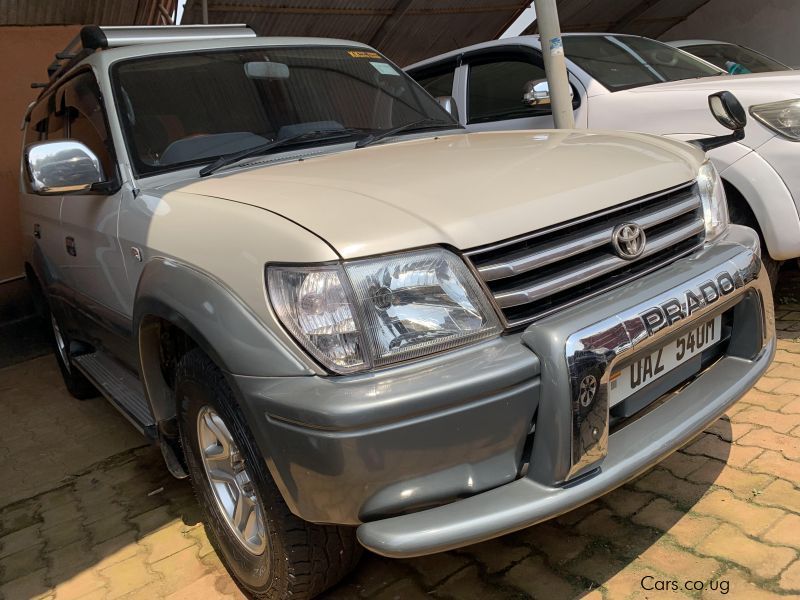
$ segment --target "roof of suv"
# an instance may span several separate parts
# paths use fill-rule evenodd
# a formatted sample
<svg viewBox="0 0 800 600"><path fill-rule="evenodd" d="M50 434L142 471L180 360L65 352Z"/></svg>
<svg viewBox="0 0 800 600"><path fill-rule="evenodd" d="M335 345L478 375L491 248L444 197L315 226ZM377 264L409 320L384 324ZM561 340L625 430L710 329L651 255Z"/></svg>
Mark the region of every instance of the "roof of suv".
<svg viewBox="0 0 800 600"><path fill-rule="evenodd" d="M99 66L107 66L118 60L137 57L210 50L220 50L238 48L255 48L289 46L335 46L365 48L371 48L364 43L328 38L286 37L254 37L252 38L212 40L139 44L116 48L112 48L94 52L84 62L91 62Z"/></svg>
<svg viewBox="0 0 800 600"><path fill-rule="evenodd" d="M665 43L672 46L681 48L682 47L688 47L692 46L713 44L716 45L737 45L732 43L717 40L699 39L690 39L688 40L678 40L666 42Z"/></svg>
<svg viewBox="0 0 800 600"><path fill-rule="evenodd" d="M505 46L517 44L529 44L535 41L534 45L540 47L539 34L529 34L527 35L495 39L461 48L433 57L418 62L407 66L403 69L409 70L435 62L449 58L458 56L465 53L500 46ZM611 35L617 37L644 37L639 35L602 32L577 32L575 33L562 33L562 37L594 37Z"/></svg>

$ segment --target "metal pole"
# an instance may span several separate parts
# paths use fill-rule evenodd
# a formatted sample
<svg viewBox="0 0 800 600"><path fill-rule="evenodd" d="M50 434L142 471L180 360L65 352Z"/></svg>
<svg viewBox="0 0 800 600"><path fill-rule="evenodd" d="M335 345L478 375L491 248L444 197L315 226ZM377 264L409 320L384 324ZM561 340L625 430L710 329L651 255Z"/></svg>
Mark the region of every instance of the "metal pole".
<svg viewBox="0 0 800 600"><path fill-rule="evenodd" d="M202 20L203 24L207 24L209 23L208 14L208 0L202 0Z"/></svg>
<svg viewBox="0 0 800 600"><path fill-rule="evenodd" d="M540 37L545 69L549 87L552 111L556 128L574 128L574 120L569 84L557 11L556 0L534 0L538 30Z"/></svg>

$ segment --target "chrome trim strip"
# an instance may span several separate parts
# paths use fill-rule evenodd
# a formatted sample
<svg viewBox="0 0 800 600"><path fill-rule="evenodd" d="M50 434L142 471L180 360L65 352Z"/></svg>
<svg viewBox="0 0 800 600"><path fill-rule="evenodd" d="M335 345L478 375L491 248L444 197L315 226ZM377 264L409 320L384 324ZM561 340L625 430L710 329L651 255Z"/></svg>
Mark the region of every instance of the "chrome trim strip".
<svg viewBox="0 0 800 600"><path fill-rule="evenodd" d="M494 263L477 267L478 272L485 281L493 281L523 273L610 243L614 229L614 225L576 233L567 239L543 245L531 253ZM649 213L624 215L626 220L635 222L646 230L702 207L700 196L695 194L673 205Z"/></svg>
<svg viewBox="0 0 800 600"><path fill-rule="evenodd" d="M624 266L636 263L619 258L615 255L609 254L577 267L557 274L533 285L522 286L508 291L494 294L495 301L500 308L504 309L529 303L546 296L554 294L574 286L580 283L608 273ZM680 228L672 230L650 239L644 252L638 260L651 256L693 236L701 234L705 229L704 219L698 218L689 224Z"/></svg>
<svg viewBox="0 0 800 600"><path fill-rule="evenodd" d="M505 319L505 313L501 312L503 321L507 328L514 329L540 319L545 318L555 313L596 297L613 289L624 285L653 272L693 253L704 246L705 242L703 241L696 245L677 255L671 255L664 260L654 264L650 267L618 281L611 285L600 288L589 294L583 295L545 311L539 312L532 316L511 321Z"/></svg>
<svg viewBox="0 0 800 600"><path fill-rule="evenodd" d="M577 219L561 223L548 228L496 243L466 251L463 255L470 257L522 242L555 232L571 226L578 225L617 212L637 207L641 204L653 201L669 194L691 189L697 183L693 179L692 181L680 184L657 193L587 215Z"/></svg>
<svg viewBox="0 0 800 600"><path fill-rule="evenodd" d="M618 315L610 317L572 334L566 341L565 356L569 373L572 410L571 465L566 480L574 478L596 468L608 452L609 426L609 377L616 365L632 354L650 346L655 346L665 337L726 310L740 301L747 290L756 290L760 295L764 313L762 346L774 326L774 317L769 280L757 254L749 250L687 281L680 292L691 291L699 302L692 311L676 294L676 290L670 290L637 305ZM679 305L685 316L655 328L652 321L648 323L645 317L667 305ZM589 375L600 383L591 403L582 407L580 400L581 383ZM716 290L717 294L702 292L710 283Z"/></svg>

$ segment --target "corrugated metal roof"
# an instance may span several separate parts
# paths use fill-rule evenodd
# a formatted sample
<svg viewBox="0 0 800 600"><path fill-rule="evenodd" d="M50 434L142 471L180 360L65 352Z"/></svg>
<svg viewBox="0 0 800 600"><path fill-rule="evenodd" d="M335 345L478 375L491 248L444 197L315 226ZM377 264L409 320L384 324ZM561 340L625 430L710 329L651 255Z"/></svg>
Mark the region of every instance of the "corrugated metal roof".
<svg viewBox="0 0 800 600"><path fill-rule="evenodd" d="M176 0L0 0L0 26L19 25L23 26L88 24L105 25L142 25L161 24L163 12L174 14Z"/></svg>
<svg viewBox="0 0 800 600"><path fill-rule="evenodd" d="M563 32L612 32L633 34L656 38L684 20L710 0L613 0L557 0L561 28ZM535 21L523 33L538 33L537 25Z"/></svg>
<svg viewBox="0 0 800 600"><path fill-rule="evenodd" d="M208 0L209 23L248 23L259 35L328 37L347 39L367 43L379 49L398 64L403 65L464 46L495 38L530 4L530 0ZM181 24L196 24L202 22L202 0L187 0Z"/></svg>

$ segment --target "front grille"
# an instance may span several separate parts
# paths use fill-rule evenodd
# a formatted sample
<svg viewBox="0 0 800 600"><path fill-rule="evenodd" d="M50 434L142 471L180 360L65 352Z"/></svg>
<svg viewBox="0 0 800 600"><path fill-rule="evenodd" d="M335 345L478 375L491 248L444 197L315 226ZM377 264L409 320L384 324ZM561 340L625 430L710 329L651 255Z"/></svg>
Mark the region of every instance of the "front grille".
<svg viewBox="0 0 800 600"><path fill-rule="evenodd" d="M470 251L466 253L493 296L507 327L512 328L527 324L563 308L594 296L668 264L703 245L705 232L702 204L696 184L690 183L573 221L568 222L518 238ZM636 223L644 229L647 241L643 254L635 260L626 260L617 255L612 244L612 234L615 226L627 222Z"/></svg>

